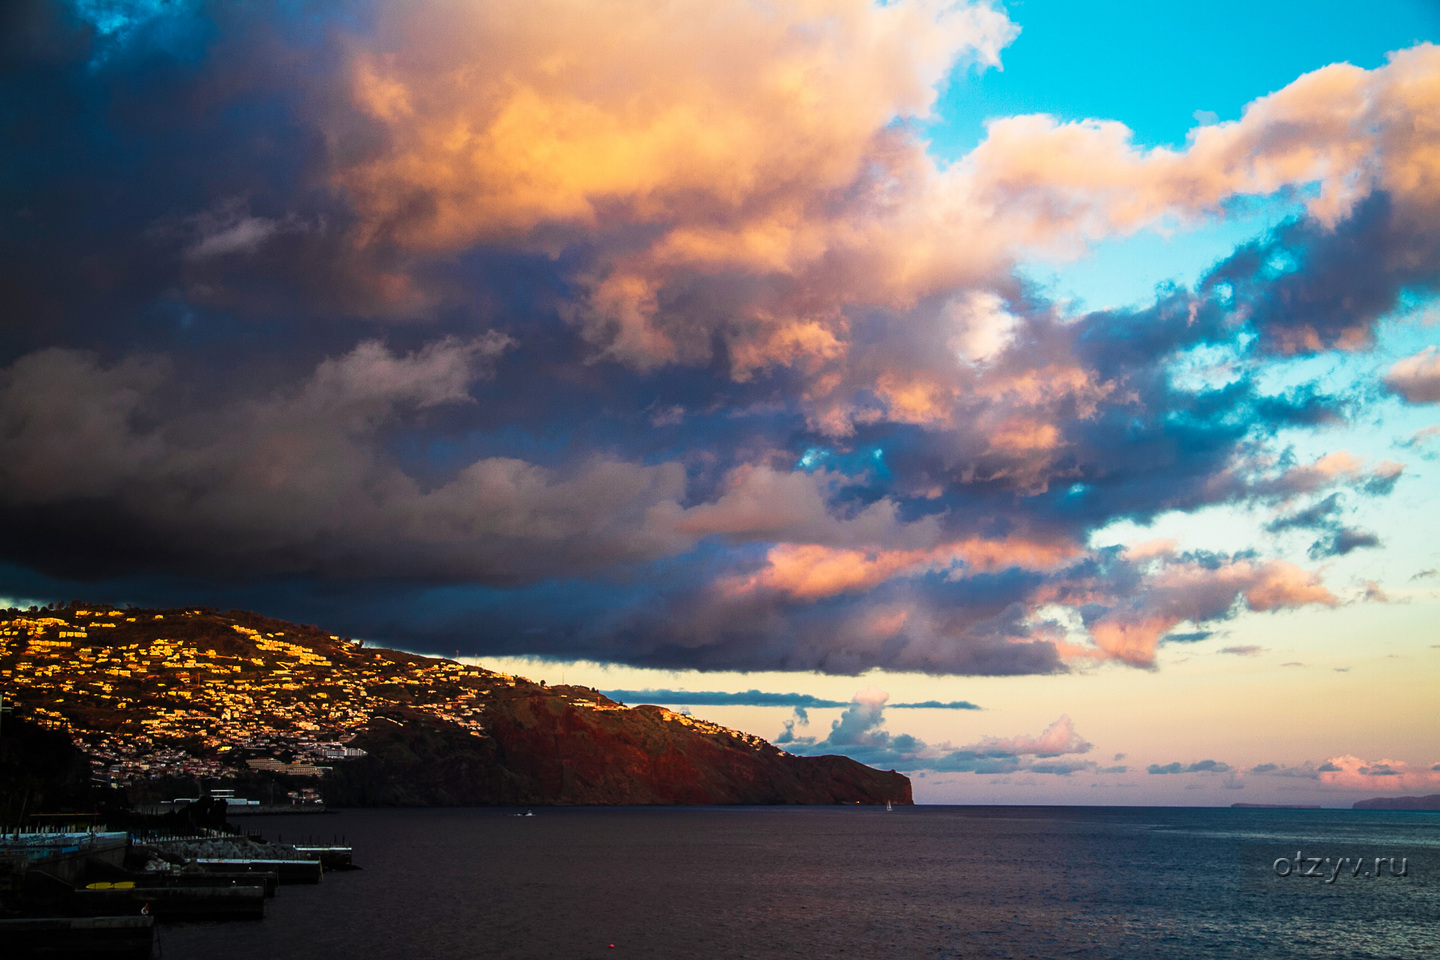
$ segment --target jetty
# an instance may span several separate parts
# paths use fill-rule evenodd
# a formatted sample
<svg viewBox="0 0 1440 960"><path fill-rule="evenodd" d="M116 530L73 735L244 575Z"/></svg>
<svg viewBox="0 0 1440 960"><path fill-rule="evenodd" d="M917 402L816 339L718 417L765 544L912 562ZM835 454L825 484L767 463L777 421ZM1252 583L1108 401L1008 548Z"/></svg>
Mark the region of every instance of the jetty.
<svg viewBox="0 0 1440 960"><path fill-rule="evenodd" d="M138 882L103 885L91 885L74 891L70 901L73 912L85 916L99 917L148 915L163 921L263 920L266 896L264 880L256 880L247 885L184 885L174 884L144 885Z"/></svg>
<svg viewBox="0 0 1440 960"><path fill-rule="evenodd" d="M216 858L212 859L197 859L192 861L199 869L219 874L234 873L257 875L274 875L279 884L316 884L322 881L324 869L320 860L296 859L232 859Z"/></svg>
<svg viewBox="0 0 1440 960"><path fill-rule="evenodd" d="M327 869L353 869L353 849L342 844L299 846L268 842L261 838L210 829L186 835L161 835L158 831L128 832L102 830L21 832L13 829L0 836L0 940L6 957L112 957L126 960L152 957L156 923L208 921L261 921L278 885L320 883Z"/></svg>

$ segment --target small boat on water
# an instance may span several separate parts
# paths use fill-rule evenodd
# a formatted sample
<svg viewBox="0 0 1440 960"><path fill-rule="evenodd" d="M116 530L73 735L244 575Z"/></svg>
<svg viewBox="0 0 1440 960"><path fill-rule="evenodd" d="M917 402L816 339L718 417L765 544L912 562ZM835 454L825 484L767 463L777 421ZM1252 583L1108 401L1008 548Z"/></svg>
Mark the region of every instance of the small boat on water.
<svg viewBox="0 0 1440 960"><path fill-rule="evenodd" d="M886 804L886 812L893 812L893 807L891 802L887 797Z"/></svg>

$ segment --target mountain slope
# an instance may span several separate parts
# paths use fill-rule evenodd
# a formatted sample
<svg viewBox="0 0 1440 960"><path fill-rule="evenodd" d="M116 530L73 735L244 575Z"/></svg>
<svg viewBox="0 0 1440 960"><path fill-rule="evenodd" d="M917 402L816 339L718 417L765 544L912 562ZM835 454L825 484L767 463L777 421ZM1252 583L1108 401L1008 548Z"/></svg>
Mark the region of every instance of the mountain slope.
<svg viewBox="0 0 1440 960"><path fill-rule="evenodd" d="M798 758L752 736L653 706L625 707L586 687L553 687L451 661L371 648L319 630L240 611L118 609L80 604L54 610L0 612L0 686L38 721L69 732L105 775L122 786L159 776L216 777L263 774L317 786L330 801L345 804L678 804L911 802L910 782L899 773L878 771L843 757Z"/></svg>

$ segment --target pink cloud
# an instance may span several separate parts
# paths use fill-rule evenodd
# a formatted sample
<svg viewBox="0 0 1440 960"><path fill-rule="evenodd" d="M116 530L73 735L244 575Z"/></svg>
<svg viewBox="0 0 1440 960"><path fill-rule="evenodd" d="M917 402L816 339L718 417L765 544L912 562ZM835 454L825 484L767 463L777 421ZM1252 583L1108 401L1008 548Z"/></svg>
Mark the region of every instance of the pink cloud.
<svg viewBox="0 0 1440 960"><path fill-rule="evenodd" d="M945 562L930 551L868 551L852 549L838 549L811 544L783 544L772 548L767 554L765 567L757 574L729 581L725 586L730 592L743 593L758 591L780 592L802 600L812 600L843 593L870 589L900 572L913 573L922 567L931 568Z"/></svg>
<svg viewBox="0 0 1440 960"><path fill-rule="evenodd" d="M1404 464L1386 459L1369 465L1360 457L1346 450L1340 450L1323 455L1311 463L1289 466L1277 472L1272 469L1276 464L1275 458L1264 459L1256 458L1241 461L1214 481L1216 485L1232 485L1249 490L1254 494L1283 501L1348 485L1375 487L1393 483L1405 470Z"/></svg>
<svg viewBox="0 0 1440 960"><path fill-rule="evenodd" d="M960 749L983 754L1007 754L1049 757L1088 752L1093 746L1075 731L1073 723L1068 714L1063 714L1038 737L1023 735L1007 738L984 737L980 742Z"/></svg>
<svg viewBox="0 0 1440 960"><path fill-rule="evenodd" d="M1317 768L1318 779L1324 784L1350 790L1363 790L1380 792L1435 789L1440 786L1440 770L1416 766L1400 761L1388 759L1369 761L1350 755L1331 757Z"/></svg>
<svg viewBox="0 0 1440 960"><path fill-rule="evenodd" d="M1281 90L1248 105L1239 121L1195 127L1184 150L1136 148L1126 127L1113 121L1060 122L1044 115L1012 117L991 122L987 140L964 161L975 202L989 204L1019 242L1042 247L1058 243L1072 249L1085 238L1132 232L1173 220L1183 222L1220 214L1222 201L1238 194L1267 194L1308 183L1320 184L1319 193L1307 202L1312 212L1332 224L1347 212L1355 201L1377 186L1413 201L1431 205L1438 199L1432 169L1440 130L1413 124L1413 117L1432 115L1440 104L1440 91L1433 79L1440 68L1440 49L1427 44L1394 54L1389 64L1371 72L1340 63L1308 73Z"/></svg>
<svg viewBox="0 0 1440 960"><path fill-rule="evenodd" d="M1336 481L1354 477L1363 466L1363 459L1349 452L1343 450L1324 455L1310 465L1293 467L1285 471L1274 484L1277 488L1288 493L1310 493L1332 486Z"/></svg>
<svg viewBox="0 0 1440 960"><path fill-rule="evenodd" d="M989 434L991 448L1005 452L1021 454L1052 451L1061 445L1060 431L1054 425L1030 418L1012 417L1002 422Z"/></svg>
<svg viewBox="0 0 1440 960"><path fill-rule="evenodd" d="M544 222L601 227L616 214L629 221L673 223L651 250L656 263L743 264L782 271L824 249L806 199L850 183L880 131L896 118L927 115L937 86L958 58L997 65L999 51L1017 32L1002 14L987 6L915 2L878 6L862 0L843 0L819 10L807 3L718 9L698 1L673 4L637 19L624 4L494 3L455 15L439 4L421 2L381 7L377 41L357 43L350 71L353 104L390 133L390 147L337 171L337 179L356 196L371 231L429 248L462 246L484 238L523 236ZM406 212L419 197L426 201L422 215Z"/></svg>
<svg viewBox="0 0 1440 960"><path fill-rule="evenodd" d="M597 252L569 314L600 356L641 369L709 362L715 342L724 341L737 382L778 366L803 372L811 423L843 437L862 415L932 426L950 424L967 385L961 366L989 361L1009 342L1014 322L1001 293L1014 288L1010 267L1039 250L1073 256L1094 239L1221 216L1231 197L1321 184L1311 210L1332 222L1365 192L1380 186L1416 209L1435 200L1429 168L1440 134L1410 121L1436 112L1437 48L1421 44L1372 72L1337 63L1250 104L1239 121L1196 127L1184 149L1141 149L1122 124L1028 116L993 121L984 142L960 162L942 168L895 119L926 116L955 63L994 65L1017 29L991 6L930 2L743 5L721 12L699 0L681 0L638 21L612 0L576 8L516 1L459 9L426 2L381 7L376 39L355 38L347 71L351 114L329 118L337 136L358 122L379 128L371 151L347 155L332 173L361 216L357 244L394 243L411 252L449 251L479 242L507 242L551 253L581 235ZM938 294L949 358L891 356L877 366L850 357L857 319L868 307L907 310ZM734 303L711 312L675 310L670 293L721 275L749 279ZM1068 380L1053 371L1032 376L1031 394L1065 388L1078 399L1108 388L1077 368Z"/></svg>
<svg viewBox="0 0 1440 960"><path fill-rule="evenodd" d="M1397 362L1391 366L1385 378L1385 385L1410 403L1440 403L1440 348L1429 346L1416 353Z"/></svg>
<svg viewBox="0 0 1440 960"><path fill-rule="evenodd" d="M1090 631L1098 655L1142 666L1153 665L1155 651L1162 637L1181 622L1190 621L1198 623L1228 615L1238 602L1253 611L1264 612L1310 605L1335 606L1339 602L1316 575L1284 561L1237 560L1213 567L1192 563L1171 563L1145 579L1132 603L1116 607L1091 624Z"/></svg>
<svg viewBox="0 0 1440 960"><path fill-rule="evenodd" d="M752 575L725 580L723 588L730 593L777 592L802 600L814 600L842 593L868 590L896 576L912 576L931 571L953 569L962 564L976 571L1016 568L1029 569L1051 569L1082 552L1074 544L1033 542L1019 538L992 540L973 538L924 550L882 550L840 549L814 544L780 544L768 550L765 567Z"/></svg>

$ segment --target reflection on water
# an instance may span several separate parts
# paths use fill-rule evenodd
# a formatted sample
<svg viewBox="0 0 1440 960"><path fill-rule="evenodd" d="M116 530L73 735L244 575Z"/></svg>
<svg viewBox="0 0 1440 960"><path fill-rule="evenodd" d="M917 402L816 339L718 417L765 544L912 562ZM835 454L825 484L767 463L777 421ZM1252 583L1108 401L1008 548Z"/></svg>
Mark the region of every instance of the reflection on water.
<svg viewBox="0 0 1440 960"><path fill-rule="evenodd" d="M283 887L261 923L167 927L161 932L165 960L241 960L278 957L470 960L477 958L788 958L970 958L987 957L1148 958L1431 957L1440 955L1440 815L1411 812L978 807L812 808L539 809L529 818L489 809L348 811L335 816L256 820L267 836L344 833L364 870L328 876L319 887ZM1271 864L1300 850L1308 857L1409 857L1408 878L1277 878Z"/></svg>

